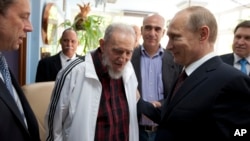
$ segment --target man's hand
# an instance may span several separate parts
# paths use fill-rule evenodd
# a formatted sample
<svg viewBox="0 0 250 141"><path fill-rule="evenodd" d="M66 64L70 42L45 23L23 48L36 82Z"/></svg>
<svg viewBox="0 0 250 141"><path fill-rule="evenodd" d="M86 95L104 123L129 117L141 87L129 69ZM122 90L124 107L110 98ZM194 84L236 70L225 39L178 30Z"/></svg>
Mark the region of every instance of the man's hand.
<svg viewBox="0 0 250 141"><path fill-rule="evenodd" d="M157 108L161 107L161 103L158 101L151 101L152 105L156 108Z"/></svg>
<svg viewBox="0 0 250 141"><path fill-rule="evenodd" d="M137 103L140 98L140 93L137 88L136 95L136 97Z"/></svg>

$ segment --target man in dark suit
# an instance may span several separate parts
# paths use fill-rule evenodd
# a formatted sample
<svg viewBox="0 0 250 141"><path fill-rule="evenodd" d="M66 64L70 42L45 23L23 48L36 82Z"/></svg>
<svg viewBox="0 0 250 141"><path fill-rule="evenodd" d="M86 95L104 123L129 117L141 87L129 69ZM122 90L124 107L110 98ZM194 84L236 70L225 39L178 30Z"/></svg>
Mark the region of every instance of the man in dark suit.
<svg viewBox="0 0 250 141"><path fill-rule="evenodd" d="M167 33L169 39L167 49L171 51L174 56L175 62L185 67L182 74L186 74L182 82L177 81L178 86L174 86L164 105L159 109L153 108L152 104L145 103L141 98L139 101L138 106L143 110L137 112L142 112L160 124L157 132L156 141L182 141L182 139L196 141L211 141L215 140L228 141L250 141L250 131L250 78L239 71L228 65L223 62L220 57L215 55L214 50L214 45L217 35L217 25L216 20L212 13L204 7L198 6L192 6L179 11L171 21ZM180 87L178 89L174 87Z"/></svg>
<svg viewBox="0 0 250 141"><path fill-rule="evenodd" d="M143 23L141 30L143 41L142 45L136 48L135 49L131 61L135 70L136 75L139 83L138 85L138 89L144 100L151 102L162 101L166 97L169 92L172 85L178 76L180 72L180 67L174 63L172 54L168 51L167 51L161 46L160 42L165 32L165 19L161 15L157 14L151 14L144 18ZM155 136L158 125L149 119L144 115L138 114L139 124L139 141L154 141Z"/></svg>
<svg viewBox="0 0 250 141"><path fill-rule="evenodd" d="M77 55L76 52L77 48L79 44L77 36L77 33L71 28L65 29L60 40L62 51L55 55L47 58L41 59L38 64L36 76L36 82L53 81L57 80L56 79L57 74L65 64L68 64L68 62L76 58L76 57L80 57L80 55Z"/></svg>
<svg viewBox="0 0 250 141"><path fill-rule="evenodd" d="M0 39L0 69L0 131L0 141L40 141L38 125L35 116L18 83L15 79L13 74L9 71L8 65L2 53L4 51L10 51L17 50L26 36L27 32L31 32L33 28L29 20L30 12L30 7L29 0L6 0L0 2Z"/></svg>
<svg viewBox="0 0 250 141"><path fill-rule="evenodd" d="M250 21L248 20L240 22L235 28L234 31L234 36L233 43L232 47L233 53L232 53L221 55L222 60L226 63L234 67L239 70L240 70L248 75L250 75ZM246 62L246 64L242 64L241 66L241 61L243 58Z"/></svg>

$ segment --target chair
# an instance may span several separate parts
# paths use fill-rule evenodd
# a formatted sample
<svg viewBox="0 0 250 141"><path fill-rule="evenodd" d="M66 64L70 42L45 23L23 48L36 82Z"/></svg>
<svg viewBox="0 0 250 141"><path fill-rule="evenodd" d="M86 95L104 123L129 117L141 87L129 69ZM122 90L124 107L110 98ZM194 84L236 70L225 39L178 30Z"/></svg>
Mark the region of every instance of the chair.
<svg viewBox="0 0 250 141"><path fill-rule="evenodd" d="M34 83L26 85L23 85L22 88L27 99L37 119L39 125L39 129L41 141L45 141L46 140L46 136L44 120L50 100L50 99L55 82L53 81L49 82L42 82Z"/></svg>

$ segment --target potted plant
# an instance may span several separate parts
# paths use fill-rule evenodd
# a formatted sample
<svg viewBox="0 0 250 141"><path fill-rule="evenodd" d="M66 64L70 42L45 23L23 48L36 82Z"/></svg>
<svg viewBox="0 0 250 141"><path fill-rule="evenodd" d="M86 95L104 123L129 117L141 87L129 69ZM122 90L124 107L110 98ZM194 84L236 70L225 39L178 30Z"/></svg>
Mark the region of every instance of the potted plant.
<svg viewBox="0 0 250 141"><path fill-rule="evenodd" d="M61 24L59 26L67 27L71 27L77 32L80 44L80 45L82 48L82 55L87 54L85 53L99 46L99 40L103 35L103 30L105 26L105 22L104 17L97 15L88 15L90 11L90 5L89 3L87 4L83 4L83 6L79 4L78 5L80 9L80 11L76 16L74 19L74 21L72 23L70 20L66 20Z"/></svg>

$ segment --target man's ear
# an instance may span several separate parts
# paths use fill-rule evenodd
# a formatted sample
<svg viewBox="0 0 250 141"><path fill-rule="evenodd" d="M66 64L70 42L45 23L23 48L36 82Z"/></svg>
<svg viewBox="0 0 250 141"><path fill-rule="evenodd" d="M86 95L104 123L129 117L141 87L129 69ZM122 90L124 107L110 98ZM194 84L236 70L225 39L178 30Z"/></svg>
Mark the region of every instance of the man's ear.
<svg viewBox="0 0 250 141"><path fill-rule="evenodd" d="M208 26L202 26L199 30L199 36L200 34L199 40L202 41L207 40L209 36L209 30Z"/></svg>
<svg viewBox="0 0 250 141"><path fill-rule="evenodd" d="M163 31L162 38L166 33L166 29L163 29Z"/></svg>
<svg viewBox="0 0 250 141"><path fill-rule="evenodd" d="M77 46L81 45L80 44L80 41L78 40L77 39L78 44L77 42Z"/></svg>
<svg viewBox="0 0 250 141"><path fill-rule="evenodd" d="M99 42L100 47L101 51L102 53L104 49L105 40L104 42L104 39L100 39Z"/></svg>
<svg viewBox="0 0 250 141"><path fill-rule="evenodd" d="M62 44L62 38L60 38L59 43Z"/></svg>

